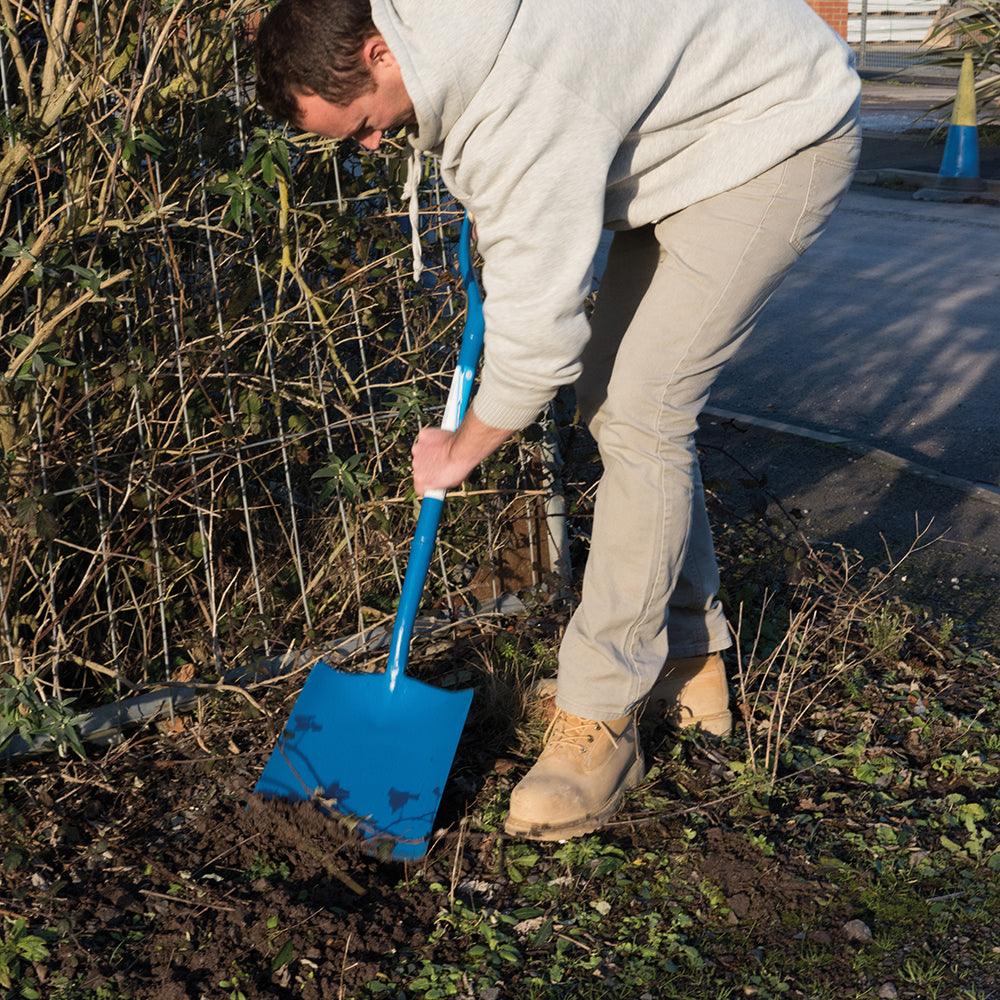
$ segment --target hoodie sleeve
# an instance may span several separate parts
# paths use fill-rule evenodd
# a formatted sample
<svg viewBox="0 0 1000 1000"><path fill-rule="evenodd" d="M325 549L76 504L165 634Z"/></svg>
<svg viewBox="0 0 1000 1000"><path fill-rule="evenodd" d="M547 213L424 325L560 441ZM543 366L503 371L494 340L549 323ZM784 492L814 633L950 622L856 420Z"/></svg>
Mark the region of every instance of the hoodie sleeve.
<svg viewBox="0 0 1000 1000"><path fill-rule="evenodd" d="M482 375L473 406L478 419L491 426L518 431L532 422L561 386L575 381L581 369L580 357L590 332L583 305L591 286L592 264L601 233L608 171L623 138L617 128L558 81L549 79L533 67L520 63L504 67L502 94L483 86L463 115L465 128L453 130L445 149L445 160L455 164L456 191L476 217L484 269L486 335Z"/></svg>

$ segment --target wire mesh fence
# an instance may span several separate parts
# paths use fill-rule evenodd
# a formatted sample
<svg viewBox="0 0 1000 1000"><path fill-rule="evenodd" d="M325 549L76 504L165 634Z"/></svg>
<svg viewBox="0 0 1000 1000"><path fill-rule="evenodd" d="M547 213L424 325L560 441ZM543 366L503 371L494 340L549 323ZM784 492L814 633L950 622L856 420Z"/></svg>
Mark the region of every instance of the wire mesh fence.
<svg viewBox="0 0 1000 1000"><path fill-rule="evenodd" d="M938 0L848 0L848 41L856 51L859 69L890 73L923 65L928 63L931 50L928 46L932 30L942 9L947 9L949 5Z"/></svg>
<svg viewBox="0 0 1000 1000"><path fill-rule="evenodd" d="M460 217L430 163L424 166L420 223L427 269L418 284L409 274L409 234L399 198L401 157L361 156L337 143L288 134L270 124L253 104L249 37L261 4L242 0L105 4L95 0L0 0L5 29L0 35L0 345L0 675L25 704L126 688L171 677L213 674L250 655L317 643L392 615L416 505L409 487L409 446L420 423L434 420L445 393L463 318L451 250ZM542 584L558 561L562 513L553 493L555 453L540 424L499 455L449 509L428 600L454 610L524 584Z"/></svg>

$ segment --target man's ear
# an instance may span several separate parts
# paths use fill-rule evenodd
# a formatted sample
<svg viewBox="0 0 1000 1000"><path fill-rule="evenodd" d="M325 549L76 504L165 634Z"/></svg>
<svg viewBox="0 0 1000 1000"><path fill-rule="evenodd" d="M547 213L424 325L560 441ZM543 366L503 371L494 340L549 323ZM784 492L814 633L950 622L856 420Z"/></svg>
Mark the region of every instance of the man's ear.
<svg viewBox="0 0 1000 1000"><path fill-rule="evenodd" d="M376 34L367 38L362 46L361 53L362 61L370 73L380 61L392 56L387 44L381 34Z"/></svg>

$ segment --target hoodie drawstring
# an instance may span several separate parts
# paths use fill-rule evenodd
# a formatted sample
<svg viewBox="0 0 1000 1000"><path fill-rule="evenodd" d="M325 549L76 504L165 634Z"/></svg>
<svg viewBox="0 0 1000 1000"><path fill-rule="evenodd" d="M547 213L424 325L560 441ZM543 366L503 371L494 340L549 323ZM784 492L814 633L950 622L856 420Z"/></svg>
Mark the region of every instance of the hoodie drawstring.
<svg viewBox="0 0 1000 1000"><path fill-rule="evenodd" d="M422 171L421 154L419 150L411 147L411 153L408 164L407 175L403 190L403 199L409 199L409 219L412 235L413 269L413 277L415 281L419 281L423 270L422 251L419 232L419 199L418 194Z"/></svg>

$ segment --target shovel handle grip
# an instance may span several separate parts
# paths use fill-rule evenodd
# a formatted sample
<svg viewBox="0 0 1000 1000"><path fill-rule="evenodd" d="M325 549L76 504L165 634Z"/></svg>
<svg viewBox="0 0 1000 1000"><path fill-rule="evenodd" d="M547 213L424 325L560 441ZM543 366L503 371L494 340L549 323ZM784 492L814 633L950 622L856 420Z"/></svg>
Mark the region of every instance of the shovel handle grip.
<svg viewBox="0 0 1000 1000"><path fill-rule="evenodd" d="M414 624L433 552L445 497L445 490L428 490L422 500L410 552L391 639L386 674L389 690L394 690L399 674L405 671ZM462 281L467 300L467 313L457 365L454 373L442 423L442 429L453 431L460 425L470 401L474 376L482 351L485 327L482 296L472 263L471 238L471 221L467 213L463 220L459 244L459 262Z"/></svg>

